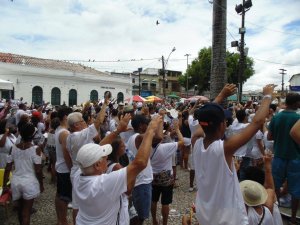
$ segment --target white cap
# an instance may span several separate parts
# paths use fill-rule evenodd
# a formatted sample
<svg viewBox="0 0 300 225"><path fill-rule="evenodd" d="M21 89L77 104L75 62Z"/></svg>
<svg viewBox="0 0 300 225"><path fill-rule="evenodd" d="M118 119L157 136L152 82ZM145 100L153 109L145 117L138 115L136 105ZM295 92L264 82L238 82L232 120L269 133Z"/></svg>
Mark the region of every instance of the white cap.
<svg viewBox="0 0 300 225"><path fill-rule="evenodd" d="M142 102L138 102L137 104L137 108L142 108L143 104Z"/></svg>
<svg viewBox="0 0 300 225"><path fill-rule="evenodd" d="M91 143L84 145L79 149L76 159L76 160L79 164L81 168L86 168L92 165L103 157L107 156L107 155L111 154L112 150L112 146L109 144L103 145L101 146L97 144Z"/></svg>

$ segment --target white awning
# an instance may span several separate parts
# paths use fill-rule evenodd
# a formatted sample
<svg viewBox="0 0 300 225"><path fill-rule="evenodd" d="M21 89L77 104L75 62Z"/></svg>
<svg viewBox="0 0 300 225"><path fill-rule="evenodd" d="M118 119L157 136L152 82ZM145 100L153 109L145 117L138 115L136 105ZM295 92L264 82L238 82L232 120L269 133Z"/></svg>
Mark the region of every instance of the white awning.
<svg viewBox="0 0 300 225"><path fill-rule="evenodd" d="M13 90L13 82L8 81L0 79L0 89L5 90Z"/></svg>

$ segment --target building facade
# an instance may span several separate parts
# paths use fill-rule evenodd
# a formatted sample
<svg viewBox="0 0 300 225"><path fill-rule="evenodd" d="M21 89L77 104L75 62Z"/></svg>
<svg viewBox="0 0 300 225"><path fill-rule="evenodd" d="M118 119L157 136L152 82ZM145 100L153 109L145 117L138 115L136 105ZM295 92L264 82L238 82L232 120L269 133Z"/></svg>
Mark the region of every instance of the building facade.
<svg viewBox="0 0 300 225"><path fill-rule="evenodd" d="M28 103L33 103L40 104L44 101L49 102L53 105L59 105L64 104L71 106L80 104L89 100L98 100L104 98L104 92L109 91L112 93L112 98L119 102L123 102L125 98L131 97L132 91L132 87L131 80L125 77L115 76L109 73L104 73L83 65L60 61L35 58L24 56L4 53L0 53L0 79L13 82L13 90L1 90L1 98L12 98L19 99L22 97Z"/></svg>
<svg viewBox="0 0 300 225"><path fill-rule="evenodd" d="M164 87L163 83L164 83L163 79L164 79L161 69L153 68L145 68L147 69L141 71L140 74L136 71L132 73L133 91L133 95L138 95L139 93L139 88L140 86L141 97L145 97L153 95L162 97L164 92ZM166 70L165 73L165 90L166 96L172 93L173 94L180 95L181 88L178 79L182 74L182 72L178 71Z"/></svg>

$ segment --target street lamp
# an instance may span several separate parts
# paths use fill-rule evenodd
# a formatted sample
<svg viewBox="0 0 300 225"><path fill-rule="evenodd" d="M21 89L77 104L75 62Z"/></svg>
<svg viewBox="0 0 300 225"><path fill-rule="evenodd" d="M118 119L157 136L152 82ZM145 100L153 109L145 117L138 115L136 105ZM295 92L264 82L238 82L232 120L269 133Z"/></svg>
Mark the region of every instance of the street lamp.
<svg viewBox="0 0 300 225"><path fill-rule="evenodd" d="M166 77L165 79L166 73L166 69L170 56L176 49L174 46L173 48L169 54L166 61L164 60L164 56L162 56L162 67L163 83L163 95L165 99L166 97L166 90L165 92L166 84L165 86L166 82Z"/></svg>
<svg viewBox="0 0 300 225"><path fill-rule="evenodd" d="M187 78L186 83L186 97L188 97L188 82L189 78L187 72L187 71L186 69L186 75L187 77L186 80ZM188 70L188 58L191 54L184 54L186 55L183 55L187 57L187 68Z"/></svg>
<svg viewBox="0 0 300 225"><path fill-rule="evenodd" d="M245 52L244 45L245 47L244 37L246 32L245 23L245 14L252 6L252 1L250 0L243 0L243 3L238 5L236 5L235 10L238 14L242 15L242 21L241 28L239 28L239 32L241 35L241 40L239 44L237 41L232 42L231 45L233 47L238 47L238 49L240 52L239 69L238 78L239 90L238 101L240 102L242 98L242 77L244 73L245 65L245 56L247 53Z"/></svg>

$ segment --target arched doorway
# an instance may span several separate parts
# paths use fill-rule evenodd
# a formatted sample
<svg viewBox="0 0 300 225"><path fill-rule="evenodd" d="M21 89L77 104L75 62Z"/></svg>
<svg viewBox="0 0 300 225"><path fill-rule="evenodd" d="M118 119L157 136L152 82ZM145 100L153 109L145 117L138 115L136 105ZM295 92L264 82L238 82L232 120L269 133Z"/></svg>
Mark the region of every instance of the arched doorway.
<svg viewBox="0 0 300 225"><path fill-rule="evenodd" d="M61 96L61 92L59 88L55 87L54 87L51 92L51 104L54 105L60 105L61 103L60 104Z"/></svg>
<svg viewBox="0 0 300 225"><path fill-rule="evenodd" d="M96 90L92 90L90 94L90 100L93 101L97 101L98 99L98 92Z"/></svg>
<svg viewBox="0 0 300 225"><path fill-rule="evenodd" d="M38 105L41 105L43 102L43 89L39 86L35 86L34 88L33 86L32 93L32 102Z"/></svg>
<svg viewBox="0 0 300 225"><path fill-rule="evenodd" d="M77 91L75 89L71 89L69 92L69 106L77 105Z"/></svg>
<svg viewBox="0 0 300 225"><path fill-rule="evenodd" d="M120 91L117 95L117 103L122 102L124 102L124 94L121 92Z"/></svg>

